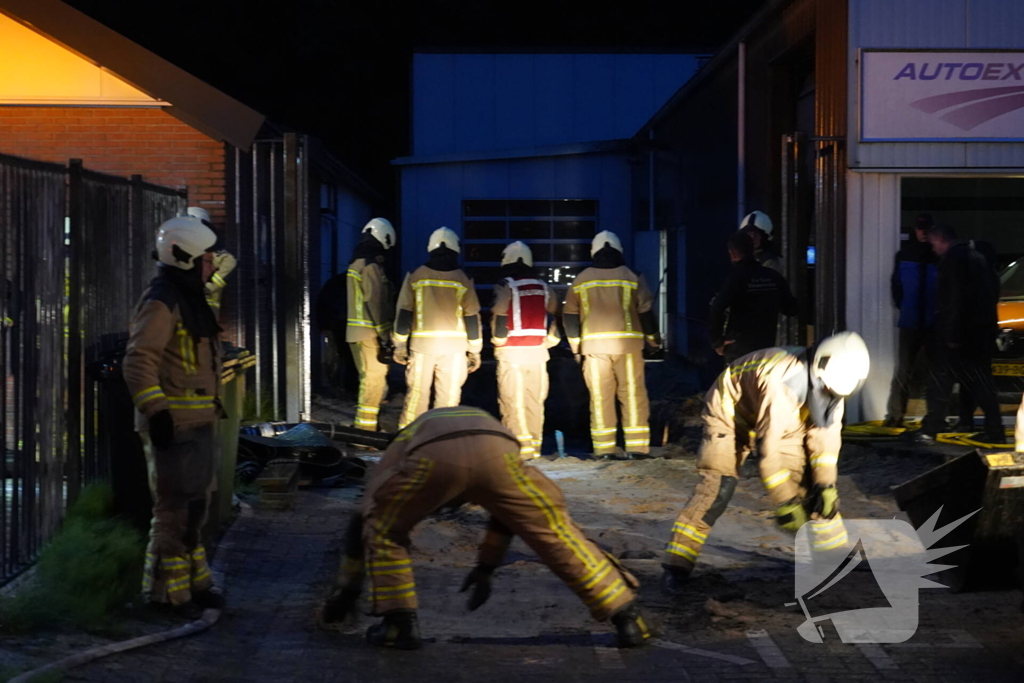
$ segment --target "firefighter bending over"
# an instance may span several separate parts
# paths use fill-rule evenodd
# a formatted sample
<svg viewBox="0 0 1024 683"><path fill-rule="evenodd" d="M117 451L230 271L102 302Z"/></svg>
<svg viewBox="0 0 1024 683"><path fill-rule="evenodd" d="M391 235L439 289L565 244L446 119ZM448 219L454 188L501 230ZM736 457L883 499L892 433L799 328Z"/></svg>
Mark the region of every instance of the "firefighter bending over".
<svg viewBox="0 0 1024 683"><path fill-rule="evenodd" d="M525 243L517 241L510 244L503 250L498 281L494 289L492 340L497 361L498 398L503 424L517 436L521 447L520 454L526 459L541 456L545 403L549 387L547 364L550 349L561 341L556 318L558 301L547 282L541 280L533 267L532 251Z"/></svg>
<svg viewBox="0 0 1024 683"><path fill-rule="evenodd" d="M136 428L143 441L154 505L143 580L143 595L151 603L170 603L178 614L196 619L204 608L222 607L222 595L211 591L213 583L201 537L216 469L214 424L223 414L218 402L221 350L218 338L220 327L204 296L203 270L208 271L217 236L197 218L180 216L163 223L157 235L158 274L140 300L131 323L130 338L122 370L136 408Z"/></svg>
<svg viewBox="0 0 1024 683"><path fill-rule="evenodd" d="M399 295L393 337L395 346L394 361L406 365L407 392L398 428L406 426L429 408L432 385L434 393L434 407L459 406L463 386L468 374L480 368L482 344L479 301L472 281L459 267L460 242L454 231L443 226L432 233L428 242L428 262L406 276Z"/></svg>
<svg viewBox="0 0 1024 683"><path fill-rule="evenodd" d="M560 579L570 586L600 622L610 618L617 630L620 647L638 647L651 635L635 604L637 579L585 537L569 516L561 490L535 467L521 462L517 438L486 412L475 408L457 407L431 410L400 431L370 476L359 513L351 521L336 589L324 606L322 617L325 623L340 623L356 607L366 571L370 575L372 612L384 620L368 629L366 638L373 645L412 649L420 647L416 590L409 553L410 533L417 523L446 504L466 502L481 505L491 516L476 566L463 582L463 591L472 589L468 607L475 611L489 599L493 572L499 566L514 535L518 535Z"/></svg>
<svg viewBox="0 0 1024 683"><path fill-rule="evenodd" d="M763 483L777 511L777 523L784 529L794 532L810 520L813 550L830 550L846 545L847 537L840 512L836 483L845 397L852 396L869 373L869 354L860 335L845 331L828 338L815 347L798 351L770 348L743 356L726 369L706 396L702 418L705 428L698 458L698 470L702 478L689 502L676 519L665 554L662 587L667 593L680 593L715 522L726 508L737 486L738 470L756 443L760 454L760 471Z"/></svg>

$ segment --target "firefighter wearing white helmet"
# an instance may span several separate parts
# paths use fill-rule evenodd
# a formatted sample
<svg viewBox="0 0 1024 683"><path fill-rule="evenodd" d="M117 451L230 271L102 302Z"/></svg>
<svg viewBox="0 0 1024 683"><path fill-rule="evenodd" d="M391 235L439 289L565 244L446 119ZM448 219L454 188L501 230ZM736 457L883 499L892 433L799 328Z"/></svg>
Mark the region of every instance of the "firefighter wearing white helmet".
<svg viewBox="0 0 1024 683"><path fill-rule="evenodd" d="M662 586L669 593L679 593L714 525L726 508L736 488L739 469L755 445L760 453L759 467L762 481L777 512L776 521L782 528L794 532L809 521L812 551L833 551L847 545L847 534L841 518L836 484L845 398L855 392L867 377L870 365L867 348L859 335L845 331L824 340L815 348L803 349L767 348L742 357L725 370L706 396L703 413L704 433L698 456L698 469L702 478L690 501L677 518L664 556Z"/></svg>
<svg viewBox="0 0 1024 683"><path fill-rule="evenodd" d="M204 608L223 606L222 596L212 590L213 582L201 540L215 464L214 423L224 415L219 403L221 352L217 319L204 297L204 280L217 240L216 234L197 217L185 216L167 220L157 232L158 273L139 301L131 323L130 336L122 372L136 408L135 425L143 442L154 504L152 528L146 553L142 592L150 602L170 603L180 615L198 619Z"/></svg>
<svg viewBox="0 0 1024 683"><path fill-rule="evenodd" d="M214 252L212 259L212 272L205 285L207 304L219 315L223 291L227 284L227 278L237 266L237 261L227 250L219 249ZM206 226L212 228L211 217L205 208L192 206L187 208L187 215L198 219Z"/></svg>
<svg viewBox="0 0 1024 683"><path fill-rule="evenodd" d="M525 243L518 241L506 246L502 253L498 280L494 287L494 297L492 307L492 338L497 364L498 398L503 424L520 440L520 458L529 459L541 456L545 403L549 386L547 370L550 349L561 341L557 323L558 299L549 286L534 269L532 252Z"/></svg>
<svg viewBox="0 0 1024 683"><path fill-rule="evenodd" d="M447 227L440 227L429 236L427 248L429 257L426 263L406 276L399 294L393 335L395 361L406 365L407 394L398 426L402 428L429 409L432 387L435 407L456 406L460 404L462 387L469 373L477 370L481 363L480 353L482 349L480 306L473 282L459 267L460 242L458 236Z"/></svg>
<svg viewBox="0 0 1024 683"><path fill-rule="evenodd" d="M370 220L362 229L360 238L346 272L347 315L344 335L359 375L359 389L354 427L377 431L380 406L387 394L387 371L393 352L391 341L395 301L394 287L388 277L388 261L396 242L394 228L388 220L378 217Z"/></svg>
<svg viewBox="0 0 1024 683"><path fill-rule="evenodd" d="M754 243L754 256L756 261L762 265L776 271L781 275L785 276L784 260L776 251L772 239L774 228L771 218L762 211L753 211L743 218L738 229L749 235Z"/></svg>
<svg viewBox="0 0 1024 683"><path fill-rule="evenodd" d="M644 371L644 348L660 348L661 342L653 310L653 297L643 276L626 267L619 238L611 231L602 231L592 240L591 251L594 264L579 274L568 290L563 311L563 324L573 352L581 362L591 401L591 435L594 454L598 456L628 458L646 457L649 452L649 410ZM618 423L616 413L616 399L621 405L624 451L617 447Z"/></svg>

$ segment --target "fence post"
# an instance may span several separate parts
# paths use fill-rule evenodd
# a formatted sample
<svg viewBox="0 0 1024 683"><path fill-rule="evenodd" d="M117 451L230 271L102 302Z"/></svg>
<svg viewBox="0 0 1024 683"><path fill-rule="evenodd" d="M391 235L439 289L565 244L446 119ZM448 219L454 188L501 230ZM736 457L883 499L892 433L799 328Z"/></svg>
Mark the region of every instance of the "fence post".
<svg viewBox="0 0 1024 683"><path fill-rule="evenodd" d="M287 422L297 422L302 419L303 405L303 347L301 335L302 325L302 304L306 275L302 266L302 217L301 206L304 187L302 182L303 170L298 136L294 133L285 133L284 139L284 221L282 233L283 245L282 291L284 295L283 309L284 335L286 418Z"/></svg>
<svg viewBox="0 0 1024 683"><path fill-rule="evenodd" d="M69 242L70 250L68 274L68 315L65 324L68 330L67 370L68 374L67 451L66 469L69 505L77 499L81 485L81 440L81 409L83 388L81 298L81 284L82 242L84 192L82 175L83 165L82 159L71 159L68 166L69 182Z"/></svg>

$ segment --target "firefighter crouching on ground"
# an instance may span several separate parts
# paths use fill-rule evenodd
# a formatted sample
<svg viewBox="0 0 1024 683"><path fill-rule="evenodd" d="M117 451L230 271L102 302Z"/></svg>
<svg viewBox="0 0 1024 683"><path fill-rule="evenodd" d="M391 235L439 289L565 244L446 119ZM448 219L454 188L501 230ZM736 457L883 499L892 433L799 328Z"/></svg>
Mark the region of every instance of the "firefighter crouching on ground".
<svg viewBox="0 0 1024 683"><path fill-rule="evenodd" d="M206 299L208 304L219 320L221 300L228 277L238 265L234 256L224 249L219 249L212 254L212 262L213 272L205 282ZM203 207L188 207L187 215L198 219L207 227L212 229L209 213Z"/></svg>
<svg viewBox="0 0 1024 683"><path fill-rule="evenodd" d="M616 444L617 424L615 401L617 397L621 406L626 457L642 457L649 453L649 405L645 382L643 350L646 344L657 349L661 344L653 309L653 297L642 275L636 274L625 265L621 243L613 232L603 231L593 239L591 250L593 265L579 274L568 291L563 311L563 324L573 352L582 363L582 370L590 393L591 409L591 435L595 455L619 457Z"/></svg>
<svg viewBox="0 0 1024 683"><path fill-rule="evenodd" d="M348 313L345 338L349 345L359 376L359 391L354 426L363 429L377 431L380 406L387 394L387 379L388 365L393 356L393 347L390 340L394 313L394 296L392 286L386 275L385 265L388 252L396 243L395 232L390 222L382 218L374 218L365 225L347 270L347 307Z"/></svg>
<svg viewBox="0 0 1024 683"><path fill-rule="evenodd" d="M214 232L193 217L178 217L165 222L159 229L157 240L158 273L140 300L131 323L130 338L122 370L136 407L136 428L143 441L154 505L143 580L143 595L152 603L170 603L178 614L194 619L203 609L223 606L222 595L211 591L213 583L201 538L215 472L214 422L224 415L218 400L220 377L220 328L204 297L203 276L212 270L210 252L218 239Z"/></svg>
<svg viewBox="0 0 1024 683"><path fill-rule="evenodd" d="M756 443L761 457L759 467L764 486L777 511L777 521L782 528L794 532L810 519L812 550L827 551L846 545L847 536L839 511L836 483L845 397L854 393L869 373L869 355L862 338L854 332L843 332L823 340L817 347L795 352L773 347L744 356L727 368L707 395L702 417L705 429L697 461L702 480L674 524L671 539L666 548L662 586L667 593L680 593L715 522L726 508L736 488L739 468ZM808 492L805 481L813 486Z"/></svg>
<svg viewBox="0 0 1024 683"><path fill-rule="evenodd" d="M451 407L460 404L462 387L469 373L474 372L480 367L482 345L479 301L472 281L459 267L460 242L454 231L442 226L433 232L428 241L428 262L406 276L398 299L393 336L395 346L394 361L407 366L406 372L407 392L398 428L404 427L429 408L432 385L434 392L434 407Z"/></svg>
<svg viewBox="0 0 1024 683"><path fill-rule="evenodd" d="M503 424L519 438L521 455L524 459L540 457L543 433L544 407L549 387L547 364L550 349L561 341L556 319L558 301L547 283L540 279L533 267L532 252L526 244L518 241L510 244L503 250L498 281L494 289L494 301L492 307L492 340L497 361L498 398Z"/></svg>
<svg viewBox="0 0 1024 683"><path fill-rule="evenodd" d="M572 588L599 622L610 618L617 629L620 647L638 647L651 635L635 603L637 580L584 536L569 516L561 490L538 469L520 460L518 442L514 435L484 411L475 408L457 407L431 410L400 431L370 475L361 506L350 524L336 589L324 606L322 618L325 623L340 623L357 605L365 572L370 573L372 614L385 618L367 630L367 639L373 645L412 649L420 647L416 591L409 554L410 532L417 523L446 504L467 502L481 505L491 516L476 566L466 579L461 590L473 589L468 604L470 611L479 608L490 597L492 574L501 562L514 535L518 535L556 575Z"/></svg>

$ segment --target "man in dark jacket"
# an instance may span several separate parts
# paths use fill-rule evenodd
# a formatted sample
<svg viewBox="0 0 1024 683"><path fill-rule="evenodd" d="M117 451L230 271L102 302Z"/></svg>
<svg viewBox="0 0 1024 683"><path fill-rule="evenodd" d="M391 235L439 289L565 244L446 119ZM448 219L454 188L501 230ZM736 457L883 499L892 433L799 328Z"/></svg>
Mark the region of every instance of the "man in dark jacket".
<svg viewBox="0 0 1024 683"><path fill-rule="evenodd" d="M712 347L730 364L736 359L758 350L774 346L779 314L796 315L797 305L784 278L777 272L758 263L754 257L754 245L749 235L741 231L730 237L727 244L730 259L734 265L732 271L711 303L710 332Z"/></svg>
<svg viewBox="0 0 1024 683"><path fill-rule="evenodd" d="M992 348L997 330L997 310L999 294L999 281L985 256L970 244L957 240L955 231L948 226L938 225L927 229L928 239L939 258L938 271L938 313L936 321L936 357L932 362L932 376L928 393L928 411L921 429L910 437L917 443L932 443L936 434L946 430L945 422L953 382L958 382L970 392L985 413L985 431L983 437L986 443L1005 443L998 401L991 371Z"/></svg>
<svg viewBox="0 0 1024 683"><path fill-rule="evenodd" d="M913 370L919 355L926 351L934 336L934 326L937 313L938 260L927 238L926 231L934 222L929 214L920 214L907 242L897 253L891 280L891 290L894 303L899 311L897 325L899 329L897 363L892 379L885 425L889 427L901 427L905 416Z"/></svg>

